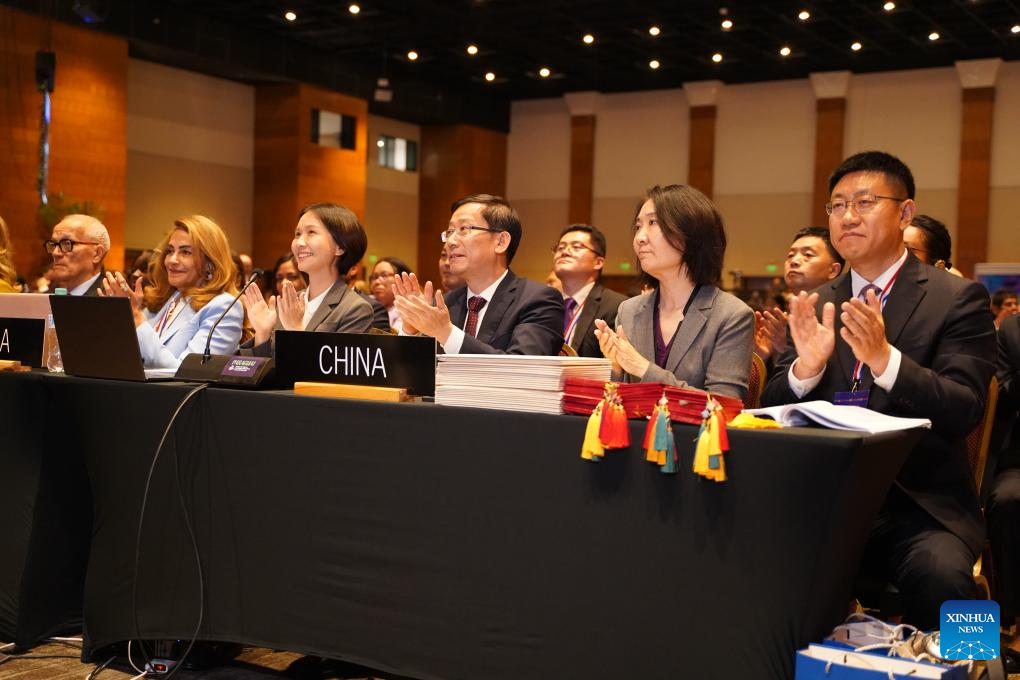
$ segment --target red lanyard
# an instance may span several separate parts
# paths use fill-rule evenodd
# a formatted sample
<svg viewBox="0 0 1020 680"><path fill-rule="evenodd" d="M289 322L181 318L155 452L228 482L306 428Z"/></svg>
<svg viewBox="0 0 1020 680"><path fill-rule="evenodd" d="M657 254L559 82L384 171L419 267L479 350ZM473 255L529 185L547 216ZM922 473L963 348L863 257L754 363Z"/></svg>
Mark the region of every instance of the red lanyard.
<svg viewBox="0 0 1020 680"><path fill-rule="evenodd" d="M905 259L900 265L882 290L879 297L883 311L892 286L906 262ZM852 376L851 392L856 391L860 385L863 368L862 362L858 360L855 364Z"/></svg>

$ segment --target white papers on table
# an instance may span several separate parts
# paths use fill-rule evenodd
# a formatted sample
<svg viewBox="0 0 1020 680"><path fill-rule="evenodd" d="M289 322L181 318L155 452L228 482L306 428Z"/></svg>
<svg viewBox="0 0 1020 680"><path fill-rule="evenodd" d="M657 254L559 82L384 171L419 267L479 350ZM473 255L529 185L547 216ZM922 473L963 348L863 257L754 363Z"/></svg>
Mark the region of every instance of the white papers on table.
<svg viewBox="0 0 1020 680"><path fill-rule="evenodd" d="M768 416L785 426L802 426L813 422L828 428L868 432L872 434L916 428L931 428L931 421L923 418L907 418L890 416L862 407L850 405L835 405L826 401L819 400L780 406L745 410L744 412L757 416Z"/></svg>

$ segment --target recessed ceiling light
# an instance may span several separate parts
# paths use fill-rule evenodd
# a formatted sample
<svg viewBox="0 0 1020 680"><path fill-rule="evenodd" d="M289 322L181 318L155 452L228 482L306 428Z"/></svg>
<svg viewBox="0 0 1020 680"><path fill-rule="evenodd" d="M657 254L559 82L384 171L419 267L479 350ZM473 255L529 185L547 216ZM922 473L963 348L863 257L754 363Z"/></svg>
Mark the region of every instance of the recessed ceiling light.
<svg viewBox="0 0 1020 680"><path fill-rule="evenodd" d="M657 59L651 59L648 64L649 68L655 70L659 68L661 64L660 63Z"/></svg>
<svg viewBox="0 0 1020 680"><path fill-rule="evenodd" d="M791 48L788 46L783 46L779 51L780 55L784 57L789 57L792 52Z"/></svg>
<svg viewBox="0 0 1020 680"><path fill-rule="evenodd" d="M296 20L297 19L297 15L293 11L289 11L284 14L284 18L289 21L292 22Z"/></svg>
<svg viewBox="0 0 1020 680"><path fill-rule="evenodd" d="M359 14L361 10L361 6L355 3L349 4L348 10L350 14L355 15Z"/></svg>
<svg viewBox="0 0 1020 680"><path fill-rule="evenodd" d="M407 52L407 59L411 61L415 61L419 58L419 54L416 51L412 50Z"/></svg>
<svg viewBox="0 0 1020 680"><path fill-rule="evenodd" d="M895 2L889 1L890 2L887 2L883 5L883 9L888 12L893 11L896 7L896 6Z"/></svg>
<svg viewBox="0 0 1020 680"><path fill-rule="evenodd" d="M732 28L734 24L732 20L728 19L724 19L721 23L721 27L723 31L728 31Z"/></svg>
<svg viewBox="0 0 1020 680"><path fill-rule="evenodd" d="M466 47L467 54L473 56L477 54L479 50L477 46L473 44L471 44Z"/></svg>
<svg viewBox="0 0 1020 680"><path fill-rule="evenodd" d="M487 72L484 77L487 82L492 82L495 80L496 76L494 72Z"/></svg>
<svg viewBox="0 0 1020 680"><path fill-rule="evenodd" d="M551 75L551 71L550 69L546 67L541 67L538 72L541 78L547 78Z"/></svg>
<svg viewBox="0 0 1020 680"><path fill-rule="evenodd" d="M648 29L649 34L653 36L657 36L661 34L661 30L658 26L654 25Z"/></svg>
<svg viewBox="0 0 1020 680"><path fill-rule="evenodd" d="M1017 24L1012 26L1010 30L1014 34L1020 34L1020 24Z"/></svg>
<svg viewBox="0 0 1020 680"><path fill-rule="evenodd" d="M810 17L811 16L810 12L806 10L802 10L798 15L798 18L802 21L807 21Z"/></svg>
<svg viewBox="0 0 1020 680"><path fill-rule="evenodd" d="M385 143L383 139L379 139L378 141L377 139L377 147L382 148L385 146Z"/></svg>
<svg viewBox="0 0 1020 680"><path fill-rule="evenodd" d="M723 59L723 55L720 53L714 53L711 58L714 63L720 63Z"/></svg>
<svg viewBox="0 0 1020 680"><path fill-rule="evenodd" d="M595 39L595 37L591 34L585 34L582 39L582 40L585 44L590 45L594 43Z"/></svg>
<svg viewBox="0 0 1020 680"><path fill-rule="evenodd" d="M929 41L933 42L939 40L941 36L940 35L937 31L932 31L928 36Z"/></svg>
<svg viewBox="0 0 1020 680"><path fill-rule="evenodd" d="M862 48L862 43L858 41L854 41L850 46L851 50L855 51L860 51Z"/></svg>

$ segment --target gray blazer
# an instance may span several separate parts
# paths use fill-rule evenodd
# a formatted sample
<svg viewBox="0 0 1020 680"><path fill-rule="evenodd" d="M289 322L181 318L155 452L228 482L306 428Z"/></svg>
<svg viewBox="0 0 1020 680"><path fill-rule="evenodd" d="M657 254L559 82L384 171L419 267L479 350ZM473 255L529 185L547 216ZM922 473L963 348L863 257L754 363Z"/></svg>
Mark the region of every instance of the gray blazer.
<svg viewBox="0 0 1020 680"><path fill-rule="evenodd" d="M638 351L652 362L640 380L630 374L622 377L627 382L660 382L673 385L694 387L742 399L746 396L753 344L754 314L744 302L712 285L706 285L699 288L673 344L664 369L655 364L653 317L656 294L645 294L621 302L617 315L616 329L623 327L627 336Z"/></svg>
<svg viewBox="0 0 1020 680"><path fill-rule="evenodd" d="M373 311L371 304L347 287L343 279L338 279L326 294L304 331L329 332L367 333L372 325ZM256 356L271 356L273 352L273 344L271 339L263 344L243 347L242 354L252 354ZM278 319L275 330L283 330L282 326Z"/></svg>

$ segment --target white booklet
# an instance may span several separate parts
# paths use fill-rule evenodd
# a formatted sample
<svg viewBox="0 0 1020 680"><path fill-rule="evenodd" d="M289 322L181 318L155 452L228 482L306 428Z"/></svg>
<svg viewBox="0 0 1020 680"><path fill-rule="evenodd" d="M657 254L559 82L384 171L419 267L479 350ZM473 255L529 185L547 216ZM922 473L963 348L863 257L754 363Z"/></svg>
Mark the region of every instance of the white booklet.
<svg viewBox="0 0 1020 680"><path fill-rule="evenodd" d="M872 434L923 427L931 428L931 421L923 418L907 418L890 416L863 407L848 405L835 405L826 401L818 400L779 406L745 410L744 412L757 416L766 416L785 426L802 426L813 422L828 428L868 432Z"/></svg>

